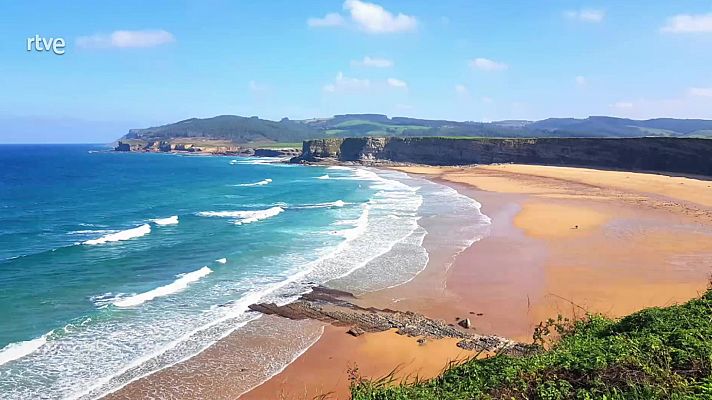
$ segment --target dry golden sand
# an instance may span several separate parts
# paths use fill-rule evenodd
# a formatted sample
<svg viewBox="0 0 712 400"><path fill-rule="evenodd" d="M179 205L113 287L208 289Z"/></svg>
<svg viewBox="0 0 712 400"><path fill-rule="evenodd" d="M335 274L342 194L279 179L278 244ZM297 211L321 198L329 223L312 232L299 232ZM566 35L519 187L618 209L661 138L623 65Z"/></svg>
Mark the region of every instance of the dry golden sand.
<svg viewBox="0 0 712 400"><path fill-rule="evenodd" d="M600 312L616 317L650 306L661 306L687 300L705 289L712 266L712 181L660 175L572 168L519 165L493 165L477 167L405 167L397 169L448 184L482 202L484 213L493 218L491 234L462 253L449 270L432 263L409 284L366 295L358 301L365 305L415 311L452 322L459 316L472 318L476 331L528 340L536 323L559 314L574 316L589 312ZM357 364L362 375L378 377L401 365L400 377L419 371L423 377L435 374L457 353L451 353L454 343L436 340L420 348L413 338L400 337L389 332L353 338L344 334L342 329L330 328L315 345L281 373L242 398L251 399L277 398L279 393L290 393L293 399L329 391L336 398L348 398L348 382L345 365ZM418 356L431 360L427 368L415 361Z"/></svg>
<svg viewBox="0 0 712 400"><path fill-rule="evenodd" d="M328 326L322 338L308 350L310 356L298 358L282 373L271 379L270 385L263 385L240 398L258 400L279 398L290 399L311 399L317 396L327 394L341 398L347 398L345 389L349 384L349 371L358 368L358 373L367 376L385 376L396 370L401 381L411 379L415 377L428 378L436 376L451 362L462 361L472 357L472 353L458 348L456 339L445 339L434 341L428 341L422 345L414 338L399 335L393 331L379 332L353 337L346 333L346 328Z"/></svg>

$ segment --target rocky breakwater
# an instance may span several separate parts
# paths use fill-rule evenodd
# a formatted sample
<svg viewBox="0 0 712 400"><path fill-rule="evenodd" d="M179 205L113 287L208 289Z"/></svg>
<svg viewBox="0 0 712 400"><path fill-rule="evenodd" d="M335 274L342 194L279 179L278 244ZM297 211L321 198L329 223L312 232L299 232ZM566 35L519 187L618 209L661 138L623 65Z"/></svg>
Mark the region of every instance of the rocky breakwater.
<svg viewBox="0 0 712 400"><path fill-rule="evenodd" d="M650 137L636 138L525 138L508 139L500 138L453 138L433 137L411 138L366 138L322 139L304 141L302 155L291 160L298 163L322 162L393 163L413 163L431 165L457 165L503 163L512 163L591 167L630 170L671 172L712 176L712 139Z"/></svg>
<svg viewBox="0 0 712 400"><path fill-rule="evenodd" d="M499 352L516 355L524 354L537 350L534 346L515 342L503 337L480 335L461 325L449 324L443 321L431 319L418 313L397 311L388 309L364 308L354 304L355 298L349 293L322 287L315 287L312 292L304 295L295 302L280 306L273 303L264 303L249 305L250 310L272 315L277 315L294 320L309 319L316 320L332 324L336 326L349 327L348 333L354 336L358 336L367 332L377 332L396 329L398 334L419 338L420 344L426 339L454 338L459 339L457 346L469 350Z"/></svg>

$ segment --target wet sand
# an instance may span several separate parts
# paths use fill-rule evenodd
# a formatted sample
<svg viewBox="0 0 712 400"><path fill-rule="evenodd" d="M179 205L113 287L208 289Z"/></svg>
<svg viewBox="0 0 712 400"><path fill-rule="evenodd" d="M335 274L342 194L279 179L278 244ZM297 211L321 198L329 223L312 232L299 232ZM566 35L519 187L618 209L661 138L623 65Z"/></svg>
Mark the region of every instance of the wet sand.
<svg viewBox="0 0 712 400"><path fill-rule="evenodd" d="M530 342L533 329L539 322L555 315L579 316L587 312L599 312L616 317L647 307L686 301L705 289L712 269L712 182L687 178L570 168L510 165L474 167L406 167L397 169L449 185L482 203L482 211L492 218L490 234L452 259L433 253L427 268L407 284L363 295L354 301L357 305L416 312L454 324L458 318L470 318L475 332L502 336ZM395 370L397 379L434 377L452 361L474 356L473 352L458 349L453 339L429 340L422 346L416 339L391 332L367 333L357 337L346 334L346 329L309 321L325 329L319 340L280 373L240 397L245 385L238 376L259 367L259 359L240 363L251 340L262 346L278 345L280 338L239 340L233 335L192 359L135 382L114 394L111 398L137 398L178 382L184 390L161 390L165 398L196 398L195 387L214 398L267 399L308 399L329 393L329 398L348 399L349 370L357 366L359 375L379 378ZM275 317L268 317L277 324L302 323ZM203 367L214 372L201 373Z"/></svg>

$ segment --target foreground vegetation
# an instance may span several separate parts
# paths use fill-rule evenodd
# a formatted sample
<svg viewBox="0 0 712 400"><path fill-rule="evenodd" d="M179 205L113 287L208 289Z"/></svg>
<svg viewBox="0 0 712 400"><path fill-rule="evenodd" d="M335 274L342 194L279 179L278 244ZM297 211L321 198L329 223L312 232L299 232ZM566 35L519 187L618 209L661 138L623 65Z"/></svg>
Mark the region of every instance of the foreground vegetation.
<svg viewBox="0 0 712 400"><path fill-rule="evenodd" d="M551 320L539 327L535 334L535 342L548 348L525 357L498 355L490 358L473 360L451 367L435 379L395 385L393 379L367 380L353 375L351 391L353 400L389 400L412 399L432 400L461 399L659 399L712 399L712 287L703 296L682 305L646 309L616 321L595 314L579 321ZM552 334L560 335L559 340L548 339Z"/></svg>

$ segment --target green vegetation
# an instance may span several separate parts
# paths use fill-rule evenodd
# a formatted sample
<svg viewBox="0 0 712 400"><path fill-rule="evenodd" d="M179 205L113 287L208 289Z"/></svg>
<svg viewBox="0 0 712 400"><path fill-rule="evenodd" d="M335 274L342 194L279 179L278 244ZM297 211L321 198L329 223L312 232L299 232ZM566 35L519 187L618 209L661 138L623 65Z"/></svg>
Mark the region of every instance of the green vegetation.
<svg viewBox="0 0 712 400"><path fill-rule="evenodd" d="M405 131L421 131L431 129L427 126L404 124L376 122L363 119L352 119L332 125L335 129L331 129L326 133L338 134L345 136L399 136L403 135Z"/></svg>
<svg viewBox="0 0 712 400"><path fill-rule="evenodd" d="M418 381L396 385L389 377L374 381L362 379L356 375L352 376L352 400L381 400L530 399L555 400L563 399L600 400L631 399L712 399L712 287L701 297L685 304L662 308L649 308L616 321L597 315L590 315L583 320L572 322L559 318L540 325L534 336L536 344L549 343L548 349L523 357L500 355L485 359L473 360L449 368L438 377L427 381ZM560 338L550 339L552 332Z"/></svg>
<svg viewBox="0 0 712 400"><path fill-rule="evenodd" d="M630 137L653 136L686 137L712 137L712 121L663 119L640 121L607 117L591 117L584 119L572 119L562 118L537 121L506 121L486 123L468 121L464 122L440 120L430 120L396 117L391 118L378 114L346 114L323 119L270 121L258 118L227 115L204 119L194 118L171 124L143 129L132 129L121 140L140 140L144 141L194 139L224 140L236 144L271 142L282 143L329 137L398 136L421 137L438 136L445 137Z"/></svg>

